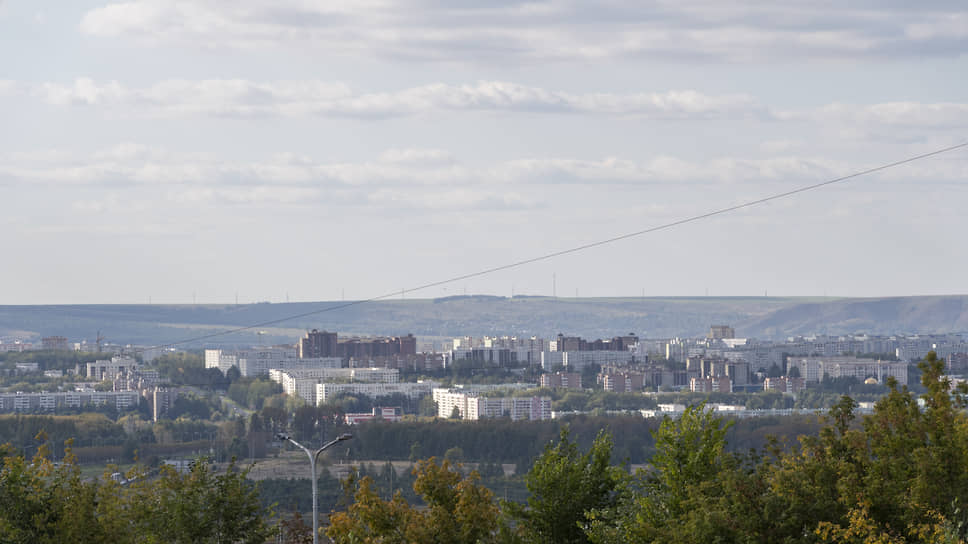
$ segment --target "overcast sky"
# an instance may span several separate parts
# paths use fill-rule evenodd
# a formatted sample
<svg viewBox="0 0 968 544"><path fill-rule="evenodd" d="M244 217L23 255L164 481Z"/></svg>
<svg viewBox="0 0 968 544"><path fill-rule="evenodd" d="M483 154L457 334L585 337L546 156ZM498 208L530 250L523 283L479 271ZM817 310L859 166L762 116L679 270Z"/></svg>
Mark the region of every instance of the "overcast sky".
<svg viewBox="0 0 968 544"><path fill-rule="evenodd" d="M459 1L137 0L126 2L0 0L0 304L101 303L208 303L361 299L620 235L821 181L968 140L968 10L964 1L918 1L597 2L486 0ZM551 295L555 279L558 296L785 295L877 296L968 293L968 151L964 149L833 187L533 265L406 295L419 298L467 293Z"/></svg>

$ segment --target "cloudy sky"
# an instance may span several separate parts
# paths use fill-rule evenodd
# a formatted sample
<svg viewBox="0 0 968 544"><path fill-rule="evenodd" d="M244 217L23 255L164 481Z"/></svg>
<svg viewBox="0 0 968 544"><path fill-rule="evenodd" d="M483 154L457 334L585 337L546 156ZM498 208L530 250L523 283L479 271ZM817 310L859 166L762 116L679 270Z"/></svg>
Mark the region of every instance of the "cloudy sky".
<svg viewBox="0 0 968 544"><path fill-rule="evenodd" d="M0 0L0 304L93 303L209 303L356 299L375 296L639 230L968 141L968 9L962 0L575 2L571 1L213 0L52 1ZM818 191L532 265L410 294L425 297L470 293L551 295L554 276L558 296L775 295L864 296L967 293L968 151L964 149Z"/></svg>

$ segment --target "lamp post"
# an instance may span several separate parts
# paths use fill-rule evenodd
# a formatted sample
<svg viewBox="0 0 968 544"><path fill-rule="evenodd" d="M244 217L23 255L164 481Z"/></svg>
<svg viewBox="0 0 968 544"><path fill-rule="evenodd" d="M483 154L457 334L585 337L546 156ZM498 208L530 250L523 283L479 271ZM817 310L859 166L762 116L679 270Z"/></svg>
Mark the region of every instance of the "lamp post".
<svg viewBox="0 0 968 544"><path fill-rule="evenodd" d="M310 459L312 490L313 518L313 543L318 544L318 499L317 486L316 463L320 453L339 442L351 439L353 434L346 433L342 434L335 439L325 444L314 451L300 444L292 439L290 435L283 433L276 433L277 440L289 441L304 451Z"/></svg>

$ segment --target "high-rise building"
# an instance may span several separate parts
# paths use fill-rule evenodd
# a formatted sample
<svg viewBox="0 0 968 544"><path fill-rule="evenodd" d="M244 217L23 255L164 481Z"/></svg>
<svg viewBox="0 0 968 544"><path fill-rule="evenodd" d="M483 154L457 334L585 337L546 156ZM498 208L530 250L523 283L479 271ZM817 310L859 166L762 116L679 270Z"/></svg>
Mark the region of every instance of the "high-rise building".
<svg viewBox="0 0 968 544"><path fill-rule="evenodd" d="M732 392L732 383L729 377L725 376L718 377L696 378L690 378L690 391L699 393L722 392Z"/></svg>
<svg viewBox="0 0 968 544"><path fill-rule="evenodd" d="M347 358L357 358L384 357L398 355L416 355L416 339L411 333L406 336L400 337L347 338L339 342L337 355Z"/></svg>
<svg viewBox="0 0 968 544"><path fill-rule="evenodd" d="M108 360L99 360L87 363L86 368L87 377L91 379L100 381L105 380L114 380L120 377L125 377L138 368L138 364L136 360L130 357L124 356L115 356Z"/></svg>
<svg viewBox="0 0 968 544"><path fill-rule="evenodd" d="M299 358L309 358L330 357L339 356L338 349L338 341L336 332L318 331L316 328L309 332L300 340L299 347Z"/></svg>
<svg viewBox="0 0 968 544"><path fill-rule="evenodd" d="M561 388L582 389L581 378L581 374L577 373L557 372L556 373L542 374L540 377L540 385L544 388Z"/></svg>
<svg viewBox="0 0 968 544"><path fill-rule="evenodd" d="M644 375L640 373L630 372L611 372L609 373L603 373L598 375L598 381L602 384L605 391L612 392L637 392L642 390L644 386Z"/></svg>
<svg viewBox="0 0 968 544"><path fill-rule="evenodd" d="M806 383L816 383L822 381L825 375L831 378L854 377L861 381L872 378L883 384L888 376L893 376L900 385L908 385L908 365L904 362L884 361L844 356L842 357L792 357L788 359L788 373L796 367L799 377L804 378Z"/></svg>
<svg viewBox="0 0 968 544"><path fill-rule="evenodd" d="M707 338L712 340L719 339L730 339L735 338L735 332L733 328L727 325L714 325L710 327L710 331L707 335Z"/></svg>
<svg viewBox="0 0 968 544"><path fill-rule="evenodd" d="M58 350L65 351L71 348L70 347L67 338L62 336L50 336L42 338L42 349L47 350Z"/></svg>

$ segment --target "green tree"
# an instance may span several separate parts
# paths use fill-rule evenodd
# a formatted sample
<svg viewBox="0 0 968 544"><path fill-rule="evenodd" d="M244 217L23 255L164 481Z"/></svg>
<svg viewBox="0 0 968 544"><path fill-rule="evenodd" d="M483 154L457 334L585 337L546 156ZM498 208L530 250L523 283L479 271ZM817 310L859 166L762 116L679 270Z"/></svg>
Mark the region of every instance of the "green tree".
<svg viewBox="0 0 968 544"><path fill-rule="evenodd" d="M189 473L182 474L165 467L158 477L153 477L143 468L134 469L124 476L108 471L100 478L83 478L68 442L65 458L56 465L50 461L45 443L30 462L17 455L11 455L7 446L0 474L0 542L47 543L61 542L126 543L194 542L209 543L238 542L262 543L272 532L267 520L272 515L260 506L257 489L246 478L247 471L236 470L234 463L222 474L217 474L204 462L197 462Z"/></svg>
<svg viewBox="0 0 968 544"><path fill-rule="evenodd" d="M769 517L776 520L776 532L789 542L810 539L834 542L880 541L884 542L959 541L965 538L965 526L960 520L960 504L968 485L968 424L964 409L964 386L952 394L950 382L943 375L944 363L931 351L919 365L924 393L922 408L914 394L891 379L888 383L889 393L876 403L874 414L864 418L860 426L854 420L855 401L845 396L831 409L827 417L828 424L817 437L801 439L801 451L782 455L770 472Z"/></svg>
<svg viewBox="0 0 968 544"><path fill-rule="evenodd" d="M423 456L422 451L422 447L419 441L416 441L411 444L410 449L409 462L413 463L419 460Z"/></svg>
<svg viewBox="0 0 968 544"><path fill-rule="evenodd" d="M589 542L581 527L590 511L612 508L617 500L617 488L624 479L622 470L610 465L612 446L611 436L604 431L600 432L588 452L582 453L577 444L569 439L569 429L563 426L558 441L553 445L549 444L525 478L527 488L530 494L526 506L508 502L502 503L506 513L517 523L518 533L524 542L532 543L567 544Z"/></svg>
<svg viewBox="0 0 968 544"><path fill-rule="evenodd" d="M586 531L591 541L599 543L636 542L672 542L679 543L716 541L729 542L739 517L720 501L726 493L724 482L733 481L740 487L736 458L725 452L725 437L730 424L715 416L702 405L688 407L678 419L665 418L655 433L656 448L650 472L640 472L624 486L616 507L591 511Z"/></svg>
<svg viewBox="0 0 968 544"><path fill-rule="evenodd" d="M181 474L169 467L164 467L158 479L141 485L135 484L133 490L136 496L135 503L140 507L135 510L136 520L144 534L157 535L148 542L193 543L264 543L273 530L266 520L269 513L264 511L259 501L258 490L247 479L248 469L238 470L233 460L224 473L217 475L203 459L194 463L187 474Z"/></svg>
<svg viewBox="0 0 968 544"><path fill-rule="evenodd" d="M455 446L447 450L444 455L444 459L452 465L456 465L463 461L464 453L462 448Z"/></svg>
<svg viewBox="0 0 968 544"><path fill-rule="evenodd" d="M415 478L413 489L426 504L426 508L413 508L398 491L390 501L381 500L371 477L349 478L344 485L348 492L353 492L354 501L345 512L332 514L326 534L337 544L360 543L400 544L413 542L447 544L479 543L494 542L499 529L498 508L490 491L478 483L478 475L473 472L466 477L446 460L439 466L434 458L419 462L414 470Z"/></svg>

